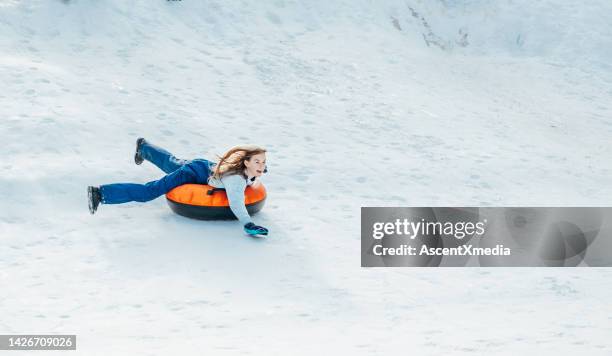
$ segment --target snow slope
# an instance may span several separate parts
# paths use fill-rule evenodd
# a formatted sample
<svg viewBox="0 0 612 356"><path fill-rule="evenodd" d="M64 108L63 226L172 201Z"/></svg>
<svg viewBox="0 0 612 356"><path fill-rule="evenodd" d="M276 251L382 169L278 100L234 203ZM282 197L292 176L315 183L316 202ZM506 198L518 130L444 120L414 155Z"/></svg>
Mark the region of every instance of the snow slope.
<svg viewBox="0 0 612 356"><path fill-rule="evenodd" d="M603 0L572 4L561 1L322 1L100 1L4 0L0 2L0 156L0 333L77 333L79 355L242 354L404 354L577 354L606 355L612 354L612 294L608 269L366 269L359 267L360 206L607 206L611 202L612 135L611 3ZM268 240L248 239L235 222L197 222L173 215L163 198L143 205L102 206L94 217L86 211L85 186L122 181L147 182L161 175L151 164L133 165L134 141L141 135L184 158L213 157L236 143L251 142L269 147L268 205L254 220L272 231Z"/></svg>

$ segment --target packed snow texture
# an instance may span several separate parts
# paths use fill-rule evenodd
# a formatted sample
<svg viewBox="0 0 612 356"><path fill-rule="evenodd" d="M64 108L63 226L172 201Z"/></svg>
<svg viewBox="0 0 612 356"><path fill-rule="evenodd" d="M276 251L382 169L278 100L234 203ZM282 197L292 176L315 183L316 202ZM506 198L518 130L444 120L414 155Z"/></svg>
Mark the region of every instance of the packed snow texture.
<svg viewBox="0 0 612 356"><path fill-rule="evenodd" d="M54 333L77 334L78 355L260 355L367 354L608 355L612 353L612 272L598 268L536 269L505 268L425 269L360 267L360 206L607 206L612 201L612 67L612 2L443 0L333 1L170 1L4 0L0 2L0 156L0 334ZM140 135L183 158L211 158L238 143L255 143L268 147L267 206L253 220L271 230L268 239L248 239L236 221L200 222L173 215L163 197L152 202L101 207L94 217L87 212L86 186L117 182L148 182L163 174L149 163L134 166L133 149Z"/></svg>

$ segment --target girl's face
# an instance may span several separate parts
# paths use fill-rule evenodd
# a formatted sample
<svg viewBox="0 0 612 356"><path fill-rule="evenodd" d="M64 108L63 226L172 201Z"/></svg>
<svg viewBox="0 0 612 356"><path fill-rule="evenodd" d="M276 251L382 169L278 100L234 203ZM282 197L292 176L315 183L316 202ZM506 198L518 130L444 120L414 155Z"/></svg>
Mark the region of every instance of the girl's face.
<svg viewBox="0 0 612 356"><path fill-rule="evenodd" d="M266 157L265 153L262 153L251 156L250 160L245 160L244 163L246 167L246 172L249 177L259 177L262 175L266 165Z"/></svg>

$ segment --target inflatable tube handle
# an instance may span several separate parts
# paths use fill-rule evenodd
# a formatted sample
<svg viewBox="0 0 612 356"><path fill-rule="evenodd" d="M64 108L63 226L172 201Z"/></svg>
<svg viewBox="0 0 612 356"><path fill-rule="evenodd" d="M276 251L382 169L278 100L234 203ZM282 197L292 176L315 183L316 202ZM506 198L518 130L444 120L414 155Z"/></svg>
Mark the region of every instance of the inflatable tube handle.
<svg viewBox="0 0 612 356"><path fill-rule="evenodd" d="M223 188L212 188L207 191L207 195L212 195L215 193L213 192L220 191L225 191L225 189Z"/></svg>

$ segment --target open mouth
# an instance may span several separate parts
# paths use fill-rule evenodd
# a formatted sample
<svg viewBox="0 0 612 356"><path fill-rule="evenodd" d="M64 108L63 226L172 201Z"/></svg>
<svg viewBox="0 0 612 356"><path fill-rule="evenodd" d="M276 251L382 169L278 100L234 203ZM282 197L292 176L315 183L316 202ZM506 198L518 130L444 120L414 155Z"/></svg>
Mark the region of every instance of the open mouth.
<svg viewBox="0 0 612 356"><path fill-rule="evenodd" d="M257 173L261 174L264 173L260 170L256 170Z"/></svg>

